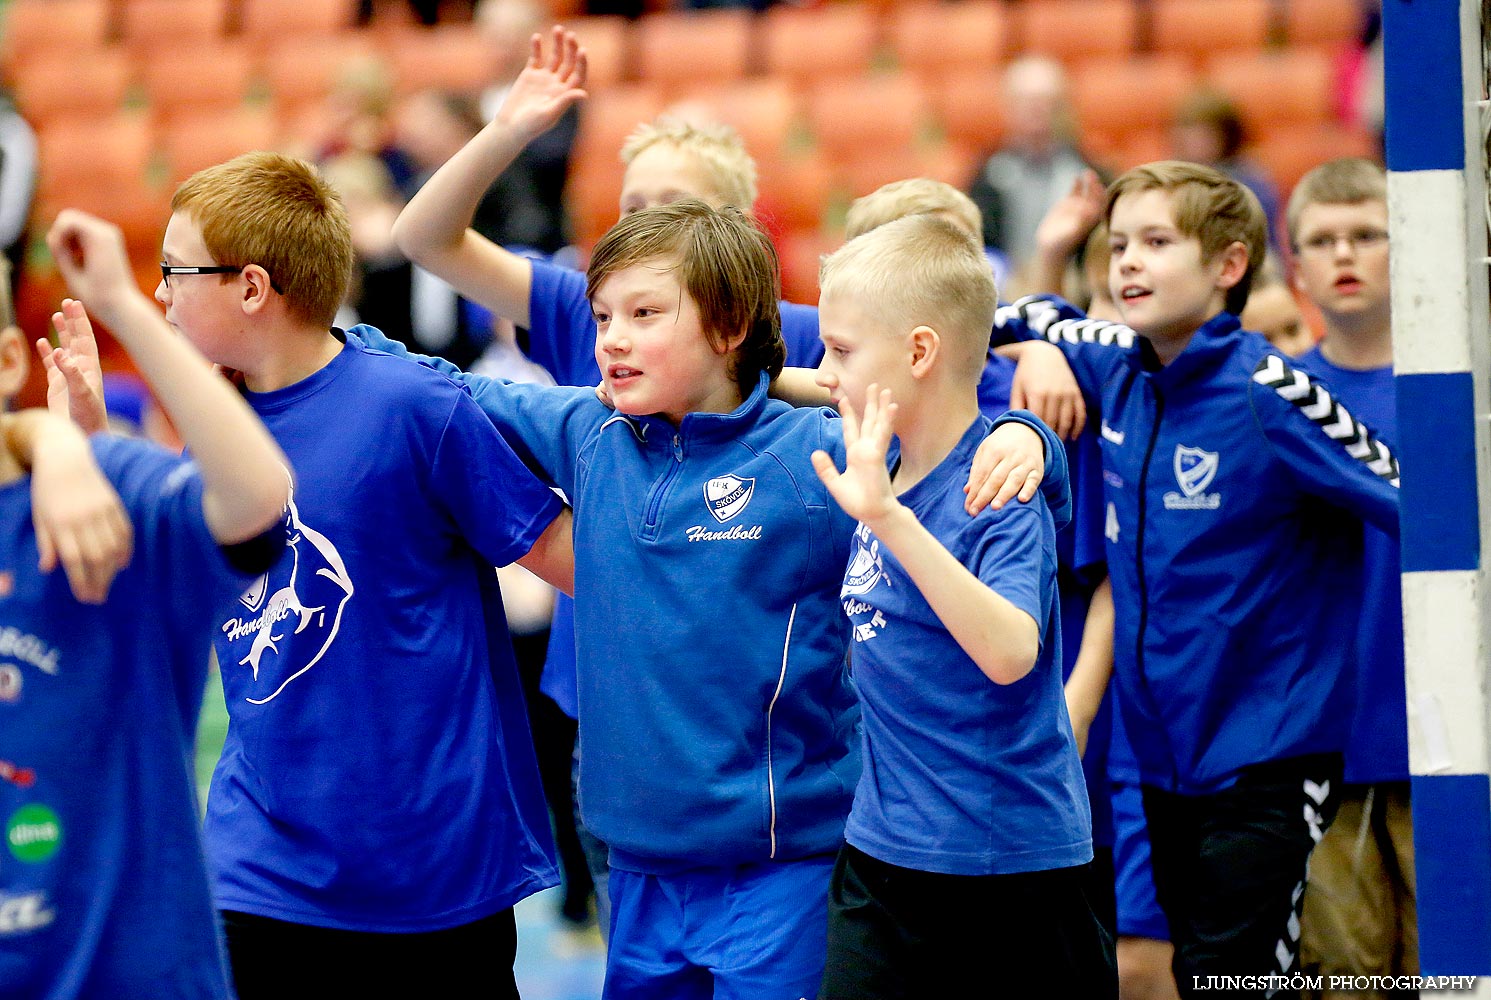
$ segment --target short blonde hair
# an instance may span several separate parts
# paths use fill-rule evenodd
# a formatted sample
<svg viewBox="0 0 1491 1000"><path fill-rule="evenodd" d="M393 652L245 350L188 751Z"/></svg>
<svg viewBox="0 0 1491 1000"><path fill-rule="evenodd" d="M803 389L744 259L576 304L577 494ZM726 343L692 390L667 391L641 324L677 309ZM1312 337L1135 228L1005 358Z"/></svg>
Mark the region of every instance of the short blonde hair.
<svg viewBox="0 0 1491 1000"><path fill-rule="evenodd" d="M959 226L938 215L919 213L885 223L851 240L823 260L820 271L820 294L849 296L895 331L925 325L935 330L952 349L951 357L972 382L977 382L985 364L997 303L997 291L989 264L977 241Z"/></svg>
<svg viewBox="0 0 1491 1000"><path fill-rule="evenodd" d="M587 296L593 298L602 282L612 274L640 264L663 261L676 269L679 284L698 308L705 335L716 350L723 351L729 338L745 333L744 339L733 353L729 368L744 396L754 391L762 371L775 379L785 362L785 347L780 328L779 262L773 245L759 225L737 207L728 205L717 210L702 200L692 198L627 214L596 243L587 272Z"/></svg>
<svg viewBox="0 0 1491 1000"><path fill-rule="evenodd" d="M1248 263L1242 277L1225 295L1225 309L1239 314L1246 303L1256 269L1261 266L1267 251L1267 220L1258 199L1247 187L1212 168L1184 161L1159 161L1134 168L1121 175L1109 186L1103 219L1110 224L1114 204L1124 195L1159 189L1170 194L1175 226L1183 235L1196 238L1200 242L1203 261L1210 262L1234 242L1240 242L1246 248Z"/></svg>
<svg viewBox="0 0 1491 1000"><path fill-rule="evenodd" d="M928 178L918 177L888 183L869 194L854 200L847 211L845 239L852 239L893 220L917 213L941 213L962 226L976 239L982 239L983 223L980 210L968 195L946 183Z"/></svg>
<svg viewBox="0 0 1491 1000"><path fill-rule="evenodd" d="M196 173L181 184L172 198L171 212L186 214L200 228L206 249L217 264L233 266L262 266L296 318L329 328L346 293L355 264L349 219L338 195L308 162L275 152L252 152Z"/></svg>
<svg viewBox="0 0 1491 1000"><path fill-rule="evenodd" d="M629 167L635 158L644 151L658 144L666 144L691 154L702 164L715 189L714 193L722 203L736 207L747 213L751 212L757 199L757 168L738 133L731 126L715 123L695 123L665 114L634 129L623 143L620 153L622 164Z"/></svg>
<svg viewBox="0 0 1491 1000"><path fill-rule="evenodd" d="M1286 212L1286 220L1291 241L1297 243L1299 219L1306 207L1313 204L1358 204L1370 201L1380 201L1385 205L1388 197L1386 172L1379 164L1365 158L1347 157L1328 161L1307 172L1296 185L1289 199Z"/></svg>

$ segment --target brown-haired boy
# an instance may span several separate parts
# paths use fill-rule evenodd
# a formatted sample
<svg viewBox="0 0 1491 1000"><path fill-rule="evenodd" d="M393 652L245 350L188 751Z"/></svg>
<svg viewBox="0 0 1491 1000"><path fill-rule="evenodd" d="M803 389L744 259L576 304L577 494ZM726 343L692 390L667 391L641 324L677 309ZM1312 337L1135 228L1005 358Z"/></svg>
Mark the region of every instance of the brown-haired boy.
<svg viewBox="0 0 1491 1000"><path fill-rule="evenodd" d="M556 881L544 808L493 568L516 560L567 586L569 523L554 495L521 465L466 393L439 375L348 343L330 325L353 267L350 228L339 200L308 163L274 153L252 153L197 173L177 190L163 243L162 281L155 292L169 322L214 361L240 373L246 398L297 468L282 558L220 615L215 643L231 722L208 798L204 835L215 900L222 913L236 989L243 1000L295 991L378 995L401 989L464 989L481 982L496 995L513 996L514 903Z"/></svg>
<svg viewBox="0 0 1491 1000"><path fill-rule="evenodd" d="M1065 353L1085 391L1100 404L1109 560L1116 609L1115 674L1126 731L1138 761L1158 892L1176 944L1176 978L1183 995L1207 988L1207 974L1283 976L1297 969L1297 919L1307 856L1335 812L1345 734L1342 706L1352 654L1353 612L1334 596L1359 576L1361 523L1396 532L1396 461L1386 447L1319 385L1275 353L1261 336L1241 331L1237 318L1266 243L1262 210L1247 189L1210 168L1170 161L1134 168L1109 189L1110 290L1128 327L1086 319L1050 302L1024 303L1026 317Z"/></svg>

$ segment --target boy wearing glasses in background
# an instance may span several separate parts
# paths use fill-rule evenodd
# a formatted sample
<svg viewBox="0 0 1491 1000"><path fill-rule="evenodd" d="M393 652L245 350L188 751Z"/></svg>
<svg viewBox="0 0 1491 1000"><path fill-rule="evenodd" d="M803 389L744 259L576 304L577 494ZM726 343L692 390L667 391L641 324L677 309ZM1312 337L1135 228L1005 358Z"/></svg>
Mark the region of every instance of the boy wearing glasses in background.
<svg viewBox="0 0 1491 1000"><path fill-rule="evenodd" d="M251 153L195 174L176 191L163 243L163 279L156 292L168 321L211 360L238 373L247 400L297 468L280 560L227 607L219 606L212 631L231 723L208 797L204 835L213 899L222 912L232 976L240 1000L291 995L384 996L480 989L484 996L516 998L514 903L557 882L547 816L493 566L516 561L566 590L571 569L569 516L553 494L524 468L466 392L435 372L347 343L330 325L352 270L351 233L341 202L309 164L275 153ZM64 357L61 369L76 383L78 368ZM82 330L72 337L75 348L92 338Z"/></svg>
<svg viewBox="0 0 1491 1000"><path fill-rule="evenodd" d="M1367 526L1357 642L1356 683L1351 686L1351 729L1345 757L1345 783L1336 821L1312 854L1302 929L1302 956L1307 971L1333 975L1416 975L1418 971L1415 874L1410 807L1399 549L1398 538ZM1287 208L1287 223L1296 254L1295 286L1317 306L1326 326L1323 341L1299 359L1300 367L1326 381L1354 415L1392 441L1397 433L1389 285L1389 244L1386 178L1382 167L1365 159L1344 158L1316 167L1297 184Z"/></svg>

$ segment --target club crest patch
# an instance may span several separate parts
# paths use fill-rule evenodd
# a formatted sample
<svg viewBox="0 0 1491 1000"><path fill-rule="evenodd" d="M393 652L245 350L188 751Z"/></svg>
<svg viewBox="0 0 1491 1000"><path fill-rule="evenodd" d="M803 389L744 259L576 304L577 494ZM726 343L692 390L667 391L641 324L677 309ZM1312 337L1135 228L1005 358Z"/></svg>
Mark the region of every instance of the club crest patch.
<svg viewBox="0 0 1491 1000"><path fill-rule="evenodd" d="M1212 481L1218 469L1219 455L1216 453L1181 445L1177 445L1174 455L1174 470L1177 482L1185 497L1193 497L1203 492Z"/></svg>
<svg viewBox="0 0 1491 1000"><path fill-rule="evenodd" d="M704 492L708 509L717 522L724 523L732 519L745 510L753 494L755 482L754 478L743 479L733 474L710 479L705 483Z"/></svg>

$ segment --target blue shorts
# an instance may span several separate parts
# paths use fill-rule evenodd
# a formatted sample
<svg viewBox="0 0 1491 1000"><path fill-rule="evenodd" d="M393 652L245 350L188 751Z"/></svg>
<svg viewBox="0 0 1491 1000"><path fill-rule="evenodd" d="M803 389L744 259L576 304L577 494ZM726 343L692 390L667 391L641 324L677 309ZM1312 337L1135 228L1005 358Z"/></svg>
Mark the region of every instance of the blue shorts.
<svg viewBox="0 0 1491 1000"><path fill-rule="evenodd" d="M610 874L612 917L603 1000L795 1000L817 996L825 960L828 890L834 864L833 854L790 862L770 862L657 875L612 868Z"/></svg>
<svg viewBox="0 0 1491 1000"><path fill-rule="evenodd" d="M1151 867L1151 851L1146 825L1140 785L1114 778L1111 785L1112 816L1114 836L1115 889L1117 908L1117 930L1120 937L1139 937L1170 941L1168 922L1158 902Z"/></svg>

